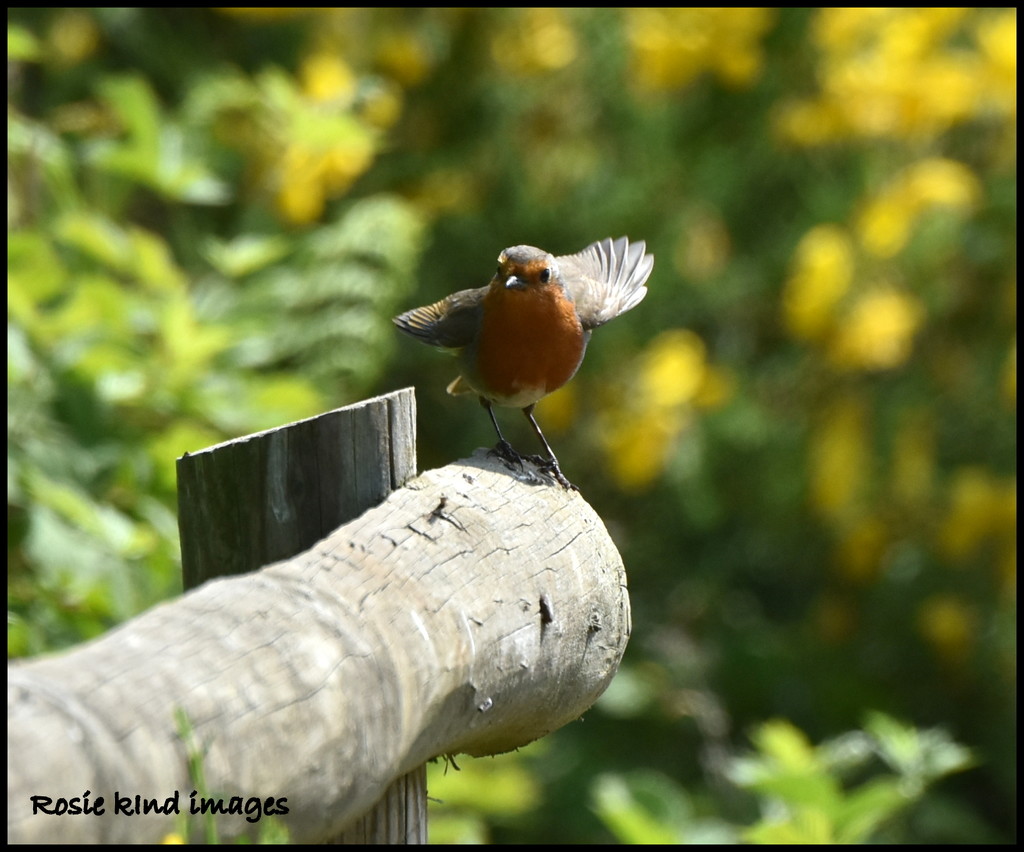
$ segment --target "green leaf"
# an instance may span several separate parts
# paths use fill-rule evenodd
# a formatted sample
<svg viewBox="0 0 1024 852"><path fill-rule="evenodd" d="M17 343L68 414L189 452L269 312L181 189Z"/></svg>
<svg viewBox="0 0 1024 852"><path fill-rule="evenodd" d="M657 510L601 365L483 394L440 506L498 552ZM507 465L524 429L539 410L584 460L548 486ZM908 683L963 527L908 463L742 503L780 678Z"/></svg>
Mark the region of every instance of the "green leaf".
<svg viewBox="0 0 1024 852"><path fill-rule="evenodd" d="M191 153L188 137L176 126L162 117L159 104L151 87L142 78L134 76L107 77L100 85L101 95L114 110L126 131L124 139L94 143L92 148L93 160L102 169L142 183L170 199L194 204L222 204L230 197L227 185L209 172L202 160Z"/></svg>
<svg viewBox="0 0 1024 852"><path fill-rule="evenodd" d="M499 758L458 758L459 770L447 769L442 763L430 766L430 793L451 809L464 808L475 813L524 814L536 806L538 797L537 778L529 771L524 752L513 755L504 755Z"/></svg>
<svg viewBox="0 0 1024 852"><path fill-rule="evenodd" d="M10 316L31 328L34 324L39 308L46 302L61 293L67 282L67 273L56 252L50 239L36 231L9 232L8 239L8 308Z"/></svg>
<svg viewBox="0 0 1024 852"><path fill-rule="evenodd" d="M75 211L59 217L54 224L54 230L59 241L65 245L76 249L103 266L112 271L127 273L131 271L134 259L130 240L124 229L102 214L86 211Z"/></svg>
<svg viewBox="0 0 1024 852"><path fill-rule="evenodd" d="M123 75L104 78L98 86L99 94L115 112L126 132L127 141L105 149L104 162L109 166L130 173L142 174L155 172L159 155L161 118L158 102L151 86L142 77L135 75Z"/></svg>
<svg viewBox="0 0 1024 852"><path fill-rule="evenodd" d="M836 834L836 843L863 843L869 840L872 832L881 824L910 803L898 780L888 777L883 777L866 782L850 793L836 810L835 816Z"/></svg>
<svg viewBox="0 0 1024 852"><path fill-rule="evenodd" d="M822 810L808 809L799 812L787 820L779 822L762 822L744 831L743 836L748 842L769 845L810 845L831 844L836 842L832 820Z"/></svg>
<svg viewBox="0 0 1024 852"><path fill-rule="evenodd" d="M289 242L281 235L256 235L250 234L239 236L231 240L208 239L204 248L204 255L214 268L223 275L230 278L240 278L269 266L284 258L290 250Z"/></svg>
<svg viewBox="0 0 1024 852"><path fill-rule="evenodd" d="M912 785L913 791L918 791L928 784L946 775L969 768L973 763L971 752L951 739L948 733L940 729L920 730L904 724L882 713L872 713L867 720L864 727L876 738L880 756L904 778L904 783Z"/></svg>
<svg viewBox="0 0 1024 852"><path fill-rule="evenodd" d="M41 57L41 47L39 41L29 30L22 26L8 24L8 62L23 61L38 61Z"/></svg>
<svg viewBox="0 0 1024 852"><path fill-rule="evenodd" d="M676 844L682 841L679 815L674 819L667 816L669 812L684 807L678 791L673 791L667 778L663 778L661 788L656 790L649 784L644 785L648 794L646 803L641 802L635 788L636 780L631 784L624 778L617 775L608 774L597 777L592 788L592 808L620 842L630 844L653 844L657 845ZM657 802L659 813L652 811L652 802Z"/></svg>
<svg viewBox="0 0 1024 852"><path fill-rule="evenodd" d="M137 227L130 227L127 232L129 243L129 250L134 254L132 266L140 284L153 291L182 293L187 289L188 279L178 266L166 240L150 231Z"/></svg>
<svg viewBox="0 0 1024 852"><path fill-rule="evenodd" d="M802 732L792 724L784 720L774 720L761 725L753 735L753 741L763 755L771 760L780 767L792 771L807 771L817 767L817 759L813 747Z"/></svg>

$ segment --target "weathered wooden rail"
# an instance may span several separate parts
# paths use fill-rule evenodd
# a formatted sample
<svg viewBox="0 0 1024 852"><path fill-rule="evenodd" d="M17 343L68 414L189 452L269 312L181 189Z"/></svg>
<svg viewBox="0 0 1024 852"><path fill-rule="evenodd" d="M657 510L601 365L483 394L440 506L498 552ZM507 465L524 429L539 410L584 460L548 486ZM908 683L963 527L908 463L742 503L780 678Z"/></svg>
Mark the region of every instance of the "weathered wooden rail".
<svg viewBox="0 0 1024 852"><path fill-rule="evenodd" d="M115 795L154 799L163 805L177 794L177 810L187 814L195 786L175 717L184 713L201 748L208 795L264 812L288 808L281 816L296 843L372 836L373 827L352 828L383 797L393 805L371 821L423 807L421 791L411 792L426 760L443 754L495 754L521 746L577 718L602 693L616 670L631 628L623 565L599 517L576 493L524 481L481 451L471 458L421 475L293 557L251 573L209 582L70 652L9 666L8 842L153 842L181 828L173 816L115 814ZM207 565L243 550L258 554L282 532L268 523L250 549L227 544L205 548L182 542L204 557L184 560L198 582ZM93 806L102 795L104 814L33 814L33 795ZM258 824L241 813L216 818L221 839L253 834ZM373 445L397 485L407 464L386 438ZM255 488L234 498L242 515L269 500ZM393 395L384 402L390 436L411 422L395 411ZM330 492L330 476L314 473L319 491ZM294 504L277 494L277 510ZM232 505L227 491L212 502Z"/></svg>

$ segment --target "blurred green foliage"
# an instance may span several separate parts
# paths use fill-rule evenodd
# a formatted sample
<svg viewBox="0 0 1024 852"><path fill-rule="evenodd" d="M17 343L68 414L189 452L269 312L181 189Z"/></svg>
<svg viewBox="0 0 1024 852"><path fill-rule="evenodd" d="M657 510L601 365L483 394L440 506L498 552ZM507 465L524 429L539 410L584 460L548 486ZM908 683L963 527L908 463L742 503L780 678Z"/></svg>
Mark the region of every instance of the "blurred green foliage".
<svg viewBox="0 0 1024 852"><path fill-rule="evenodd" d="M296 220L276 164L295 145L325 159L335 155L333 140L355 127L367 140L375 137L351 98L322 99L309 94L293 76L269 67L258 76L234 68L231 51L208 55L196 39L187 51L158 36L161 26L185 36L217 22L218 15L121 9L20 12L9 28L9 50L26 59L14 67L8 139L9 161L9 654L20 655L71 643L99 632L180 589L174 459L218 441L277 425L360 398L380 375L393 345L390 316L409 292L422 241L423 216L393 192L349 197L326 225ZM318 203L344 192L338 170L325 165L320 174ZM152 56L136 55L129 37L152 43ZM253 145L273 162L253 164ZM189 59L173 76L166 65Z"/></svg>
<svg viewBox="0 0 1024 852"><path fill-rule="evenodd" d="M760 819L749 828L728 825L720 819L700 818L686 791L662 774L642 771L599 777L593 784L594 809L618 840L627 843L652 844L745 842L770 845L863 843L873 840L894 843L907 841L906 826L895 823L894 817L921 797L929 783L971 765L968 753L939 730L920 732L877 713L866 722L865 730L845 734L813 748L800 731L785 721L764 722L752 735L757 751L751 756L733 758L727 774L738 787L756 794ZM891 772L879 775L870 763L884 764ZM864 777L847 784L859 774Z"/></svg>
<svg viewBox="0 0 1024 852"><path fill-rule="evenodd" d="M987 842L1015 837L1016 307L1016 12L1008 9L918 9L344 9L322 10L23 9L9 11L8 346L9 655L32 654L90 637L179 589L173 460L184 452L410 383L419 386L421 467L443 464L493 439L479 407L445 397L451 362L394 336L390 315L487 281L500 248L520 242L567 254L608 235L644 239L657 259L646 302L596 335L579 376L537 409L567 473L607 521L629 569L635 633L618 679L586 719L516 756L461 763L433 817L441 837L517 842L810 839ZM969 746L975 768L925 789L969 760L953 740ZM515 443L531 440L519 417L504 418ZM740 759L747 730L757 752Z"/></svg>

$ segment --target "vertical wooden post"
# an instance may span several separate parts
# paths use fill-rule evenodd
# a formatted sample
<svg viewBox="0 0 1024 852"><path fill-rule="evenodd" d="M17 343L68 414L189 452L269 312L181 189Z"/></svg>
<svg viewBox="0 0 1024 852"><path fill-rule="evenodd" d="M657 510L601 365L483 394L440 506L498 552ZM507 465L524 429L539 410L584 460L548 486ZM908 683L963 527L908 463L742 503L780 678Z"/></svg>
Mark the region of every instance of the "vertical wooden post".
<svg viewBox="0 0 1024 852"><path fill-rule="evenodd" d="M416 473L415 438L415 400L412 388L408 388L291 424L231 441L183 457L177 460L179 524L185 590L191 589L214 577L250 572L305 551L335 529L374 506ZM336 843L426 843L426 767L421 767L396 781L375 808L349 827Z"/></svg>

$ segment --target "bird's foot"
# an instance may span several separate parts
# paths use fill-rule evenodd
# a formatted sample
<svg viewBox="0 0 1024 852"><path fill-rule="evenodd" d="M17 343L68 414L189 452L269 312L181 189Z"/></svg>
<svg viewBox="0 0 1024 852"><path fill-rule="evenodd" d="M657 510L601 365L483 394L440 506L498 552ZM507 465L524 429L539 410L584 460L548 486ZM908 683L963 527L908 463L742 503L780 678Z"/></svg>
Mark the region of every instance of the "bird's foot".
<svg viewBox="0 0 1024 852"><path fill-rule="evenodd" d="M500 440L488 454L497 457L523 483L537 485L544 484L551 485L558 482L564 489L578 491L578 487L568 481L561 471L556 460L542 456L521 454L506 440ZM524 462L528 462L537 470L535 472L524 467Z"/></svg>
<svg viewBox="0 0 1024 852"><path fill-rule="evenodd" d="M529 462L539 469L543 469L551 465L552 461L550 458L537 454L520 454L521 459Z"/></svg>
<svg viewBox="0 0 1024 852"><path fill-rule="evenodd" d="M557 460L553 459L547 459L540 457L533 457L529 460L540 459L535 463L539 472L557 482L565 489L579 492L579 488L568 480L561 471Z"/></svg>
<svg viewBox="0 0 1024 852"><path fill-rule="evenodd" d="M507 440L501 439L488 454L498 458L511 470L515 470L522 471L523 467L522 463L524 459Z"/></svg>

